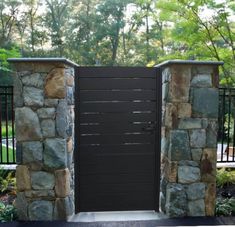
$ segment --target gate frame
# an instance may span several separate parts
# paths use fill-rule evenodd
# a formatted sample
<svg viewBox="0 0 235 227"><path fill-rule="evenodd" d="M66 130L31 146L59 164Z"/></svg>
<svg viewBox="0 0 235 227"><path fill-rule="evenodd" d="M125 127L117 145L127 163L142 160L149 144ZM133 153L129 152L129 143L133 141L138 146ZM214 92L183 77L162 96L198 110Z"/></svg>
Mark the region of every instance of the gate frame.
<svg viewBox="0 0 235 227"><path fill-rule="evenodd" d="M162 106L162 69L159 67L154 67L155 71L156 80L156 102L155 100L156 106L156 118L155 141L155 146L154 150L155 156L155 161L154 182L154 187L155 191L154 195L155 211L159 213L160 199L160 190L161 158L161 136ZM80 116L80 87L79 78L80 80L79 73L79 65L75 69L75 135L74 148L75 172L75 213L80 213L80 205L79 201L80 195L79 179L80 173L80 164L79 166L80 158L80 148L79 144L80 132L79 122ZM111 67L117 70L119 68L133 68L131 67ZM111 68L109 67L103 67L106 68ZM143 68L148 68L146 67L140 67ZM88 68L90 67L85 67Z"/></svg>

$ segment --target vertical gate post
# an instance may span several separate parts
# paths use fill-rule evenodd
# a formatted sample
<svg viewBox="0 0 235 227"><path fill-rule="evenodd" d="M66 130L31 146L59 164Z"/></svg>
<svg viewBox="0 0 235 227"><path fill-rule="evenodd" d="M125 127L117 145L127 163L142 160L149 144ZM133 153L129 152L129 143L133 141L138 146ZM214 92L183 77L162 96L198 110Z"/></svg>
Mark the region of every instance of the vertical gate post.
<svg viewBox="0 0 235 227"><path fill-rule="evenodd" d="M173 60L158 65L162 70L162 98L163 104L162 109L163 113L162 118L162 125L161 172L162 170L160 201L161 210L170 217L191 216L213 216L214 212L216 195L216 172L217 150L217 130L218 108L218 83L219 79L218 67L223 62L184 61Z"/></svg>
<svg viewBox="0 0 235 227"><path fill-rule="evenodd" d="M16 206L20 220L65 220L74 213L73 176L73 155L74 133L74 70L75 64L65 59L59 58L53 59L25 58L8 60L13 64L15 70L14 75L14 91L15 121L17 148L17 166L16 170L17 192Z"/></svg>

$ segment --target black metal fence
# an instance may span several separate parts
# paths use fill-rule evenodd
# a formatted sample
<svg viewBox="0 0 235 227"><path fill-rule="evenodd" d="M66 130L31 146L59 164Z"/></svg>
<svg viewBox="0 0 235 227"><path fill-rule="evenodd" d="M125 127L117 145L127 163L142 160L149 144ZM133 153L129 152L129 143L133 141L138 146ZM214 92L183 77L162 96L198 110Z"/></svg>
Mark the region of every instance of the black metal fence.
<svg viewBox="0 0 235 227"><path fill-rule="evenodd" d="M235 88L219 88L219 116L218 123L219 121L218 136L217 157L217 162L235 162L235 135L234 131L235 127Z"/></svg>
<svg viewBox="0 0 235 227"><path fill-rule="evenodd" d="M13 86L0 86L0 164L15 164L16 162L15 146L14 131L14 118L13 97Z"/></svg>

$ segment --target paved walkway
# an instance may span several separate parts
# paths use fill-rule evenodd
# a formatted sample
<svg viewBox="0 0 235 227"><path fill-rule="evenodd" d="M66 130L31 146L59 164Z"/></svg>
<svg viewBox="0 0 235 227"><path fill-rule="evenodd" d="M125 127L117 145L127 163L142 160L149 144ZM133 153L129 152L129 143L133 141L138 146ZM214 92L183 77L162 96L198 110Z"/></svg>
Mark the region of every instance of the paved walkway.
<svg viewBox="0 0 235 227"><path fill-rule="evenodd" d="M144 221L140 221L110 222L92 222L90 223L74 222L55 221L51 222L12 222L10 223L0 224L0 226L7 227L145 227L168 226L218 226L218 225L222 226L227 225L234 226L235 224L235 217L195 217L196 218L192 217L188 218L181 218L169 219Z"/></svg>

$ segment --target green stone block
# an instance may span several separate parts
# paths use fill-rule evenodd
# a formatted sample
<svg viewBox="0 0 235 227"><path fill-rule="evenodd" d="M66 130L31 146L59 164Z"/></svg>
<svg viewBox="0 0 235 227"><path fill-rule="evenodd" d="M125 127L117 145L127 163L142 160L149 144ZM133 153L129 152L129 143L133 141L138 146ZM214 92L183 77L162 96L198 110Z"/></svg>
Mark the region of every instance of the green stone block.
<svg viewBox="0 0 235 227"><path fill-rule="evenodd" d="M212 88L196 88L192 89L192 106L193 116L198 117L218 118L218 106L219 98L218 89Z"/></svg>
<svg viewBox="0 0 235 227"><path fill-rule="evenodd" d="M187 131L183 130L172 130L170 136L170 143L168 153L168 157L171 161L190 160L191 160L191 156L189 142L189 137Z"/></svg>

